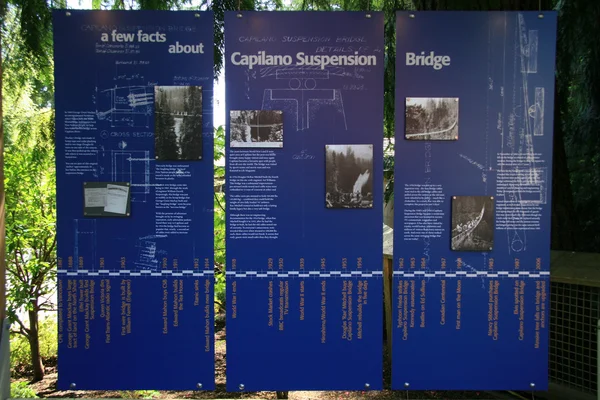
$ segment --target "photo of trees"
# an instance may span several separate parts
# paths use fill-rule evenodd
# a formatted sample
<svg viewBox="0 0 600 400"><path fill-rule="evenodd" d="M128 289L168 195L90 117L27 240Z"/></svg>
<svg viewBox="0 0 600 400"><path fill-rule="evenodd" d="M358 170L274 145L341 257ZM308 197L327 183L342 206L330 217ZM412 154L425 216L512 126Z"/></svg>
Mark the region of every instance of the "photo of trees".
<svg viewBox="0 0 600 400"><path fill-rule="evenodd" d="M326 145L326 208L373 208L373 150L372 145Z"/></svg>
<svg viewBox="0 0 600 400"><path fill-rule="evenodd" d="M155 151L156 159L168 161L181 160L198 160L202 158L203 145L202 124L202 86L155 86L155 108L154 112L155 124Z"/></svg>

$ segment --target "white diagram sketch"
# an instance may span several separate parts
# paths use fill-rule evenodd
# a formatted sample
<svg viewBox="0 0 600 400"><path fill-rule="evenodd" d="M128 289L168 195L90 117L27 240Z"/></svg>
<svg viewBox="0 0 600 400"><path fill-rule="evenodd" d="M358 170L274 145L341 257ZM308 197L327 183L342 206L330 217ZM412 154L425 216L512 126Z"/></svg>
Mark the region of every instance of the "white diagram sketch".
<svg viewBox="0 0 600 400"><path fill-rule="evenodd" d="M96 240L97 232L95 219L73 219L74 239L74 246L73 253L74 261L78 266L79 258L82 254L89 254L89 258L87 257L83 260L84 266L86 270L94 270L96 266ZM80 252L80 248L85 249L81 254Z"/></svg>
<svg viewBox="0 0 600 400"><path fill-rule="evenodd" d="M488 125L486 129L485 148L485 161L475 162L477 156L461 154L459 156L481 171L483 184L487 193L487 174L496 173L496 184L497 210L502 222L496 229L506 230L508 253L521 252L527 250L527 231L533 229L539 229L540 220L539 207L548 203L549 172L536 145L537 138L544 136L545 88L538 83L539 30L528 29L524 15L520 13L514 17L514 35L509 34L509 14L505 14L503 33L497 37L497 45L504 47L496 58L488 54L488 121L497 121L497 130L501 138L501 147L497 155L488 150L488 142L494 139ZM490 108L492 92L501 99L501 110L494 110ZM502 71L500 76L493 76L499 57ZM493 30L489 31L488 46L493 46ZM493 157L497 157L498 169L492 167Z"/></svg>
<svg viewBox="0 0 600 400"><path fill-rule="evenodd" d="M535 102L533 106L529 110L529 116L534 119L534 129L533 136L544 136L544 126L543 122L544 120L545 92L545 88L541 87L535 87Z"/></svg>
<svg viewBox="0 0 600 400"><path fill-rule="evenodd" d="M149 151L141 150L111 150L111 179L115 182L130 182L131 198L131 202L147 202L147 196L150 192L150 177L151 173L150 164L150 158Z"/></svg>
<svg viewBox="0 0 600 400"><path fill-rule="evenodd" d="M136 259L133 263L141 270L157 271L159 267L159 263L158 254L161 251L157 249L157 241L156 243L157 236L152 235L139 238L136 244L137 255Z"/></svg>
<svg viewBox="0 0 600 400"><path fill-rule="evenodd" d="M539 34L537 30L528 30L525 21L524 15L519 13L517 17L514 42L515 52L515 62L520 59L520 81L516 70L514 73L512 109L509 118L509 129L506 136L503 128L502 154L522 155L519 163L513 166L501 164L497 176L512 177L504 180L504 185L508 184L509 188L502 193L504 202L509 204L517 209L513 213L522 218L531 213L532 205L547 204L548 174L546 167L540 167L536 157L534 137L544 135L544 102L545 87L530 87L529 76L538 72L538 54ZM509 229L506 230L509 253L527 250L527 230L522 228L518 219L507 221ZM533 88L533 99L530 92Z"/></svg>
<svg viewBox="0 0 600 400"><path fill-rule="evenodd" d="M109 120L112 128L121 127L140 127L149 128L153 109L153 88L148 86L116 86L112 88L101 90L96 89L96 112L98 120Z"/></svg>
<svg viewBox="0 0 600 400"><path fill-rule="evenodd" d="M264 89L262 107L264 109L273 109L282 110L295 116L295 131L302 131L310 128L310 124L314 119L317 111L324 106L331 106L343 119L344 129L348 129L341 88L327 88L323 87L332 76L347 76L343 68L328 68L323 70L318 67L286 66L284 67L269 67L261 68L259 74L260 78L275 77L275 82L281 82L281 86Z"/></svg>

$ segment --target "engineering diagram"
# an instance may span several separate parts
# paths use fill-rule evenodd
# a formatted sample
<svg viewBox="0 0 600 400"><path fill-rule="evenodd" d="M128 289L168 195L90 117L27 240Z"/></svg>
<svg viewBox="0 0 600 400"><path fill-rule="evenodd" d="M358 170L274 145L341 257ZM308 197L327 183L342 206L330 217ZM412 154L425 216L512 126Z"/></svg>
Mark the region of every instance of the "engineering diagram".
<svg viewBox="0 0 600 400"><path fill-rule="evenodd" d="M296 131L302 131L310 128L311 121L314 121L317 112L324 106L332 106L336 113L342 118L344 129L348 129L341 89L337 88L325 88L321 87L334 76L346 76L344 69L335 67L322 70L318 67L286 66L284 67L266 67L260 69L260 78L275 78L275 82L281 82L281 86L264 89L262 108L268 110L282 110L295 116L295 125Z"/></svg>

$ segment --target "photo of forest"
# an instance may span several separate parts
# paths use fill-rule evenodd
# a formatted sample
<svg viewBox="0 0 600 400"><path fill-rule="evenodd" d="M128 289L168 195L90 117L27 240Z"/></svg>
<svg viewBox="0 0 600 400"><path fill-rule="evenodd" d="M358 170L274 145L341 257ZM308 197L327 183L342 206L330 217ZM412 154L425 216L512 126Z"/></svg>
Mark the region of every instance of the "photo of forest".
<svg viewBox="0 0 600 400"><path fill-rule="evenodd" d="M459 102L458 98L406 98L406 105L405 138L411 140L458 140L458 108Z"/></svg>
<svg viewBox="0 0 600 400"><path fill-rule="evenodd" d="M326 208L373 208L373 149L372 145L326 145Z"/></svg>
<svg viewBox="0 0 600 400"><path fill-rule="evenodd" d="M276 110L230 110L230 147L274 147L279 148L283 147L283 112Z"/></svg>
<svg viewBox="0 0 600 400"><path fill-rule="evenodd" d="M155 128L155 154L157 160L173 161L178 160L198 160L202 158L203 149L202 120L202 86L155 86L155 108L154 112Z"/></svg>
<svg viewBox="0 0 600 400"><path fill-rule="evenodd" d="M452 229L451 233L452 237L451 246L452 250L463 251L489 251L493 249L494 235L494 201L492 197L488 196L454 196L452 202Z"/></svg>

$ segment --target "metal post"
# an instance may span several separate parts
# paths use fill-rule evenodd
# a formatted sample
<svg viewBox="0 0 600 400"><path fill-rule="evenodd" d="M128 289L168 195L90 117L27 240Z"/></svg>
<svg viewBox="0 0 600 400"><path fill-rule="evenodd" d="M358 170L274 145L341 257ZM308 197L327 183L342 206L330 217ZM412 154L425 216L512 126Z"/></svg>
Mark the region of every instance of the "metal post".
<svg viewBox="0 0 600 400"><path fill-rule="evenodd" d="M598 320L597 325L597 339L596 337L597 343L597 394L597 399L600 400L600 320Z"/></svg>

